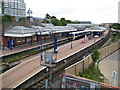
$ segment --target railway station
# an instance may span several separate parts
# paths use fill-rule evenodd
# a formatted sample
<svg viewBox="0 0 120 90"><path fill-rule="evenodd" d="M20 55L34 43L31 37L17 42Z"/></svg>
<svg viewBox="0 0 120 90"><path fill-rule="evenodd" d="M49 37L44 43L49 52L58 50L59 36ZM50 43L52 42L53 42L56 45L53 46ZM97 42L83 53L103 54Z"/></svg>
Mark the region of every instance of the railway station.
<svg viewBox="0 0 120 90"><path fill-rule="evenodd" d="M4 31L4 34L2 35L3 41L2 45L4 46L1 46L5 48L6 47L10 48L11 44L14 47L19 45L28 44L30 43L31 44L35 42L39 42L40 40L40 33L41 31L42 39L44 40L48 39L46 40L52 39L54 34L58 37L62 38L65 37L69 37L69 32L77 31L78 30L70 26L57 26L49 25L49 26L44 24L42 25L37 25L33 24L28 20L27 19L24 21L17 22L15 26L12 26ZM27 24L23 25L23 22Z"/></svg>
<svg viewBox="0 0 120 90"><path fill-rule="evenodd" d="M14 54L27 50L37 47L40 47L40 55L34 57L21 63L9 70L2 74L2 78L3 88L21 88L21 86L24 87L25 83L33 78L34 78L35 75L43 74L43 72L46 72L47 68L45 65L49 65L47 64L43 64L47 62L48 63L48 61L45 61L46 57L45 58L46 52L53 53L54 53L52 57L53 57L54 62L52 63L55 63L57 68L60 68L61 65L67 62L70 66L73 62L78 62L77 59L77 58L81 58L81 59L88 55L90 51L88 50L91 50L95 48L94 46L95 44L100 45L98 44L102 45L103 41L105 42L108 39L109 35L109 30L105 29L107 28L97 26L93 26L85 29L86 30L78 30L77 28L70 26L54 26L51 24L40 24L43 26L35 26L35 25L31 27L22 26L22 25L12 27L4 32L4 41L6 41L7 39L6 46L8 48L10 48L11 49L6 49L6 47L3 51L3 56L6 56L10 54ZM41 53L41 46L47 46L47 44L50 44L56 38L58 41L54 41L53 45L56 42L56 46L59 42L61 42L65 40L69 40L69 42L65 44L50 49ZM64 65L64 70L61 72L65 72L65 67ZM86 42L84 43L80 43L84 41ZM42 43L44 45L41 45L41 41ZM12 50L10 47L12 46ZM109 88L112 86L108 86ZM26 44L28 45L25 46L25 44ZM24 45L24 46L23 48L22 45ZM70 87L70 85L67 86ZM91 37L92 39L89 38ZM50 57L52 56L47 56ZM108 85L103 85L106 86ZM42 55L42 59L41 57ZM22 74L21 72L22 70ZM0 76L1 78L1 74Z"/></svg>
<svg viewBox="0 0 120 90"><path fill-rule="evenodd" d="M77 90L104 90L102 89L109 90L120 90L119 66L117 60L118 62L118 53L120 50L120 39L119 34L120 24L115 22L116 20L115 18L113 19L110 13L113 11L114 15L117 13L114 7L111 11L102 10L107 8L107 2L104 2L104 4L102 9L101 6L103 2L99 2L99 6L97 2L87 2L91 6L87 8L85 2L80 1L80 3L71 0L69 3L63 0L59 2L51 1L47 3L42 1L14 0L2 0L0 3L0 30L1 28L0 35L0 51L1 53L0 58L2 58L0 65L0 90L9 89L17 90L28 89L40 89L51 90L55 89L64 90L70 89ZM114 6L116 2L112 1L108 4L114 4ZM94 5L91 4L95 4L97 9L94 9ZM39 3L46 3L46 5L42 4ZM61 4L64 4L61 8ZM109 23L103 23L107 21ZM26 13L26 8L28 10ZM105 14L102 12L105 11ZM115 60L112 58L115 57ZM30 10L33 9L34 11Z"/></svg>

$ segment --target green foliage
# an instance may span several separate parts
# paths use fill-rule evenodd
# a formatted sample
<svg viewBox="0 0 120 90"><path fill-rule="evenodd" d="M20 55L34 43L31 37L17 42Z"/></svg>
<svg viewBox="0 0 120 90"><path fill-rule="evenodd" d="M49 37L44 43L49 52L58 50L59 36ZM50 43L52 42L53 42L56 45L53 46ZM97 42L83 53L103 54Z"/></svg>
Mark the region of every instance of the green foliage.
<svg viewBox="0 0 120 90"><path fill-rule="evenodd" d="M48 20L46 20L46 23L50 23L50 21Z"/></svg>
<svg viewBox="0 0 120 90"><path fill-rule="evenodd" d="M26 18L24 17L20 17L19 20L20 21Z"/></svg>
<svg viewBox="0 0 120 90"><path fill-rule="evenodd" d="M5 15L3 16L2 17L2 22L11 22L12 21L12 17L9 15Z"/></svg>
<svg viewBox="0 0 120 90"><path fill-rule="evenodd" d="M52 16L51 19L58 19L54 16Z"/></svg>
<svg viewBox="0 0 120 90"><path fill-rule="evenodd" d="M64 19L66 18L61 18L61 20L59 20L55 18L54 17L51 21L52 24L56 26L66 26L67 24L66 20Z"/></svg>
<svg viewBox="0 0 120 90"><path fill-rule="evenodd" d="M66 26L67 24L66 20L64 19L66 18L61 18L61 20L60 20L63 26Z"/></svg>
<svg viewBox="0 0 120 90"><path fill-rule="evenodd" d="M45 19L51 19L51 16L47 13L45 17Z"/></svg>
<svg viewBox="0 0 120 90"><path fill-rule="evenodd" d="M2 16L0 16L0 24L2 24Z"/></svg>
<svg viewBox="0 0 120 90"><path fill-rule="evenodd" d="M99 51L97 50L93 50L92 54L91 57L92 55L92 60L95 62L99 59L100 55Z"/></svg>
<svg viewBox="0 0 120 90"><path fill-rule="evenodd" d="M72 21L70 20L66 20L67 23L72 23Z"/></svg>
<svg viewBox="0 0 120 90"><path fill-rule="evenodd" d="M112 37L111 42L113 43L117 42L120 38L120 33L118 32L112 32Z"/></svg>
<svg viewBox="0 0 120 90"><path fill-rule="evenodd" d="M2 60L2 63L10 63L21 60L22 59L29 56L33 55L37 53L39 53L39 49L33 49L35 50L31 50L23 52L20 53L12 56L7 57ZM52 46L51 45L46 47L43 49L43 51L46 50L50 49L54 46Z"/></svg>
<svg viewBox="0 0 120 90"><path fill-rule="evenodd" d="M113 23L112 28L116 29L120 29L120 24L114 24Z"/></svg>
<svg viewBox="0 0 120 90"><path fill-rule="evenodd" d="M41 22L44 23L50 23L50 21L48 20L43 19L45 20Z"/></svg>
<svg viewBox="0 0 120 90"><path fill-rule="evenodd" d="M15 61L17 61L25 57L29 56L38 52L38 50L31 50L29 51L23 52L13 56L8 57L1 62L6 63L11 63Z"/></svg>
<svg viewBox="0 0 120 90"><path fill-rule="evenodd" d="M103 81L105 80L100 78L101 74L98 68L95 67L95 65L91 65L88 69L85 69L83 74L78 75L78 76L90 79L101 82L105 82Z"/></svg>
<svg viewBox="0 0 120 90"><path fill-rule="evenodd" d="M62 26L62 22L61 24L60 20L54 18L54 19L51 20L51 23L56 26Z"/></svg>

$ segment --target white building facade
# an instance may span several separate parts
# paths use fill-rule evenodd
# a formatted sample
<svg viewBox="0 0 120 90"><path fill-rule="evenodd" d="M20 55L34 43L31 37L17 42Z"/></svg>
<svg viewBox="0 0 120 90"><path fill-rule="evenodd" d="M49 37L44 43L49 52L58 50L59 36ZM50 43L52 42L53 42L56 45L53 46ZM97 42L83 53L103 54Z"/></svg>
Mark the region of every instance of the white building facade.
<svg viewBox="0 0 120 90"><path fill-rule="evenodd" d="M8 15L19 17L25 17L26 15L26 2L25 4L24 0L3 0L2 3L2 9L1 7L2 13L3 15L7 14Z"/></svg>

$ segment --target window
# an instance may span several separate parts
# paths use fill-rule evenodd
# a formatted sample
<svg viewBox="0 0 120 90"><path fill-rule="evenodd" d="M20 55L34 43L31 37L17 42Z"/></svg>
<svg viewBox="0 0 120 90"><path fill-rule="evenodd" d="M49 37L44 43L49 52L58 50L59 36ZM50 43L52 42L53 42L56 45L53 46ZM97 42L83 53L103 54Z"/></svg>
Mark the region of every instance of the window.
<svg viewBox="0 0 120 90"><path fill-rule="evenodd" d="M27 40L27 42L30 42L31 40L32 39L28 37Z"/></svg>
<svg viewBox="0 0 120 90"><path fill-rule="evenodd" d="M18 9L21 9L21 4L22 3L18 2Z"/></svg>
<svg viewBox="0 0 120 90"><path fill-rule="evenodd" d="M2 13L2 11L0 7L0 16Z"/></svg>
<svg viewBox="0 0 120 90"><path fill-rule="evenodd" d="M14 11L11 9L9 9L9 13L10 15L14 15Z"/></svg>
<svg viewBox="0 0 120 90"><path fill-rule="evenodd" d="M18 15L20 15L20 11L19 10L17 11Z"/></svg>
<svg viewBox="0 0 120 90"><path fill-rule="evenodd" d="M19 8L18 7L18 3L16 1L15 3L15 9Z"/></svg>
<svg viewBox="0 0 120 90"><path fill-rule="evenodd" d="M4 7L6 8L10 7L9 6L8 2L4 2Z"/></svg>
<svg viewBox="0 0 120 90"><path fill-rule="evenodd" d="M14 9L15 7L15 2L10 2L9 5L10 3L10 7Z"/></svg>
<svg viewBox="0 0 120 90"><path fill-rule="evenodd" d="M7 14L7 9L4 9L4 14Z"/></svg>
<svg viewBox="0 0 120 90"><path fill-rule="evenodd" d="M34 37L35 42L37 39L37 37Z"/></svg>
<svg viewBox="0 0 120 90"><path fill-rule="evenodd" d="M18 15L17 10L15 10L14 13L14 15Z"/></svg>
<svg viewBox="0 0 120 90"><path fill-rule="evenodd" d="M24 3L22 3L22 9L26 9L26 4Z"/></svg>
<svg viewBox="0 0 120 90"><path fill-rule="evenodd" d="M18 43L21 42L21 38L17 38L17 41Z"/></svg>

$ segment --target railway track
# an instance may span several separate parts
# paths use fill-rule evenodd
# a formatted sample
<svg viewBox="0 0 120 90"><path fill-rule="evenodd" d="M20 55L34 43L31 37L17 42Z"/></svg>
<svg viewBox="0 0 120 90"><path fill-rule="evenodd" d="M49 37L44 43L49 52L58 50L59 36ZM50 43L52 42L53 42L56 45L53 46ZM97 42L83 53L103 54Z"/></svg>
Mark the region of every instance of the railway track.
<svg viewBox="0 0 120 90"><path fill-rule="evenodd" d="M11 63L5 63L2 65L0 67L2 67L0 71L0 74L6 72L8 70L21 63L20 63L30 59L30 58L36 57L36 56L39 56L39 54L40 52L39 52L39 47L33 48L32 50L38 50L35 53L31 54L22 57L21 59L19 59L14 62ZM51 42L48 44L43 45L43 51L48 50L48 49L53 48L54 45L53 45L53 42ZM65 44L69 42L69 39L67 38L63 40L60 40L58 41L58 46ZM12 54L12 56L8 56L9 58L15 55L18 55L15 53L15 54ZM4 57L2 57L3 60L5 60L7 56ZM30 50L22 51L25 52ZM31 50L31 49L30 49ZM20 52L21 53L21 52ZM19 53L18 53L19 54Z"/></svg>

